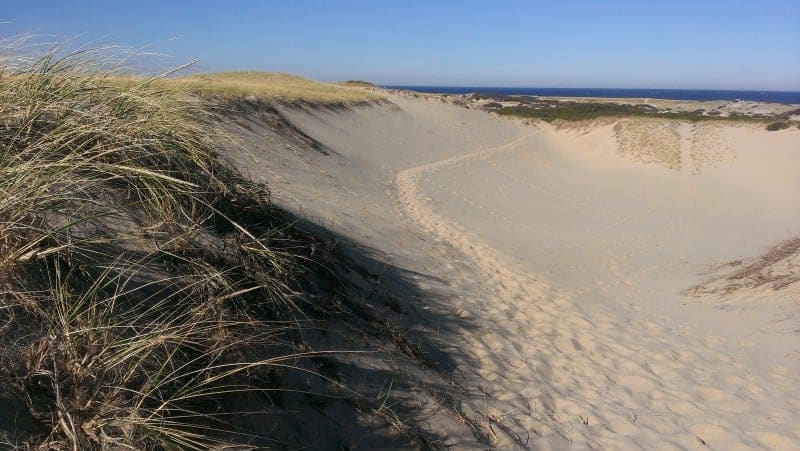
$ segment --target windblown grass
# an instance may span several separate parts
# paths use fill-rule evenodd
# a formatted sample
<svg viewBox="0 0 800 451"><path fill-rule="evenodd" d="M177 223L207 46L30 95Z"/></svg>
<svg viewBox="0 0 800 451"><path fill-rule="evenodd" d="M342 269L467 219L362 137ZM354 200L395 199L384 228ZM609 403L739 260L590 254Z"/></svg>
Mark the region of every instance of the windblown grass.
<svg viewBox="0 0 800 451"><path fill-rule="evenodd" d="M358 104L377 101L383 99L377 93L354 89L340 85L322 83L293 75L277 73L239 71L223 73L203 74L166 80L162 81L166 89L211 96L219 96L233 98L253 97L263 102L270 103L278 102L332 105L351 104Z"/></svg>
<svg viewBox="0 0 800 451"><path fill-rule="evenodd" d="M363 98L361 94L344 94L296 77L231 74L174 80L111 76L103 52L86 50L61 55L56 51L25 58L6 47L0 59L0 300L0 380L8 379L27 401L29 413L43 429L17 439L30 446L52 449L206 449L231 439L223 416L213 405L223 396L254 388L250 382L261 370L291 367L303 355L279 339L297 306L292 286L297 258L283 242L282 230L270 223L267 189L244 180L214 157L213 141L223 139L203 124L211 119L203 100L187 94L196 92L286 100L313 99L329 101ZM258 211L261 219L257 228L235 219L248 211ZM268 393L271 387L258 386L259 393Z"/></svg>

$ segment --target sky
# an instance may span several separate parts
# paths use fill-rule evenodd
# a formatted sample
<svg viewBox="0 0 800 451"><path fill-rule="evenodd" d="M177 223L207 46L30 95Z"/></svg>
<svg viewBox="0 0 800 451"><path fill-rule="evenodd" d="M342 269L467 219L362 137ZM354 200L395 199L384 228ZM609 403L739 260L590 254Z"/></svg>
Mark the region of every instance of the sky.
<svg viewBox="0 0 800 451"><path fill-rule="evenodd" d="M324 81L361 79L380 84L448 86L564 87L800 90L800 0L718 1L711 0L631 1L385 1L198 1L164 0L114 1L0 0L0 36L7 38L29 32L40 38L76 43L121 44L158 53L158 64L177 66L196 60L193 71L218 71L240 69L289 72Z"/></svg>

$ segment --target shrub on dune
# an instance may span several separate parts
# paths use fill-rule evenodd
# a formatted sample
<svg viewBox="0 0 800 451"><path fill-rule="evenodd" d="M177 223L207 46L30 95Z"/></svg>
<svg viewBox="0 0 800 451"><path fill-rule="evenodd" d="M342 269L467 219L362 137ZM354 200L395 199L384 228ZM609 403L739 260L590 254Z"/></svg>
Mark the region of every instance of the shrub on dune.
<svg viewBox="0 0 800 451"><path fill-rule="evenodd" d="M766 126L766 130L771 131L776 131L786 129L790 127L790 124L787 122L781 121L777 121L771 123Z"/></svg>

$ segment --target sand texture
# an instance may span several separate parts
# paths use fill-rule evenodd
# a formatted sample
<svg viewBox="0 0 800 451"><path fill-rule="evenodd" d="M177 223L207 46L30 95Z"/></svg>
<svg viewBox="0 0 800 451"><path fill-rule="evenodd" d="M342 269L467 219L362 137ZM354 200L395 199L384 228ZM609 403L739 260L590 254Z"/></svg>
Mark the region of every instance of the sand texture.
<svg viewBox="0 0 800 451"><path fill-rule="evenodd" d="M242 157L242 166L270 181L275 200L379 253L386 261L415 275L415 283L429 295L413 300L414 331L433 340L450 364L439 371L461 389L457 408L420 402L429 412L427 427L440 433L444 444L459 448L537 449L800 449L800 309L798 245L792 239L800 234L800 129L766 132L753 125L693 124L644 119L621 119L558 127L512 120L430 99L389 94L389 103L343 110L287 109L281 113L322 151L301 154L290 148L271 156ZM422 321L434 311L437 321Z"/></svg>

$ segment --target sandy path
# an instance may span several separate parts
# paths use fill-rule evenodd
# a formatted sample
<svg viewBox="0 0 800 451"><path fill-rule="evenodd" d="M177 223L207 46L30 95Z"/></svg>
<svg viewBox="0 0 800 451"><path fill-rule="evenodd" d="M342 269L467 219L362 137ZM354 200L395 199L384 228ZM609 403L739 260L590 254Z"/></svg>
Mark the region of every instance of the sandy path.
<svg viewBox="0 0 800 451"><path fill-rule="evenodd" d="M537 182L531 173L516 172L522 160L540 158L527 144L539 131L531 131L503 144L399 171L394 179L399 209L432 234L472 259L497 295L489 303L464 296L454 308L461 317L474 317L479 332L463 332L464 345L479 363L468 370L485 396L485 415L506 424L506 433L495 434L497 447L629 449L633 448L678 449L793 449L800 443L800 397L789 367L776 360L759 369L740 352L741 340L702 330L701 323L684 322L662 306L637 300L660 298L646 277L678 265L684 254L661 249L664 242L690 254L692 221L674 220L674 212L647 207L660 204L638 192L630 194L631 206L591 188L570 190L567 184ZM545 236L553 241L548 250L562 253L569 267L548 271L535 265L518 264L526 252L515 252L516 246L543 246ZM540 214L563 216L561 223L515 213L527 198L535 198ZM539 160L536 167L556 170L564 162ZM697 201L692 191L680 199L691 206ZM464 223L453 219L459 215L457 205L466 209ZM517 232L503 243L503 229ZM569 233L574 224L592 224Z"/></svg>
<svg viewBox="0 0 800 451"><path fill-rule="evenodd" d="M395 178L398 199L403 209L427 230L442 238L459 250L472 257L493 284L501 287L502 293L508 295L512 293L508 285L511 281L516 282L514 272L510 270L496 254L495 250L487 244L481 242L463 232L454 224L437 215L427 206L425 201L426 197L418 187L417 181L421 174L454 166L475 158L484 158L495 153L512 150L537 132L532 132L507 143L486 149L481 149L467 154L449 158L435 162L410 168L400 171Z"/></svg>

